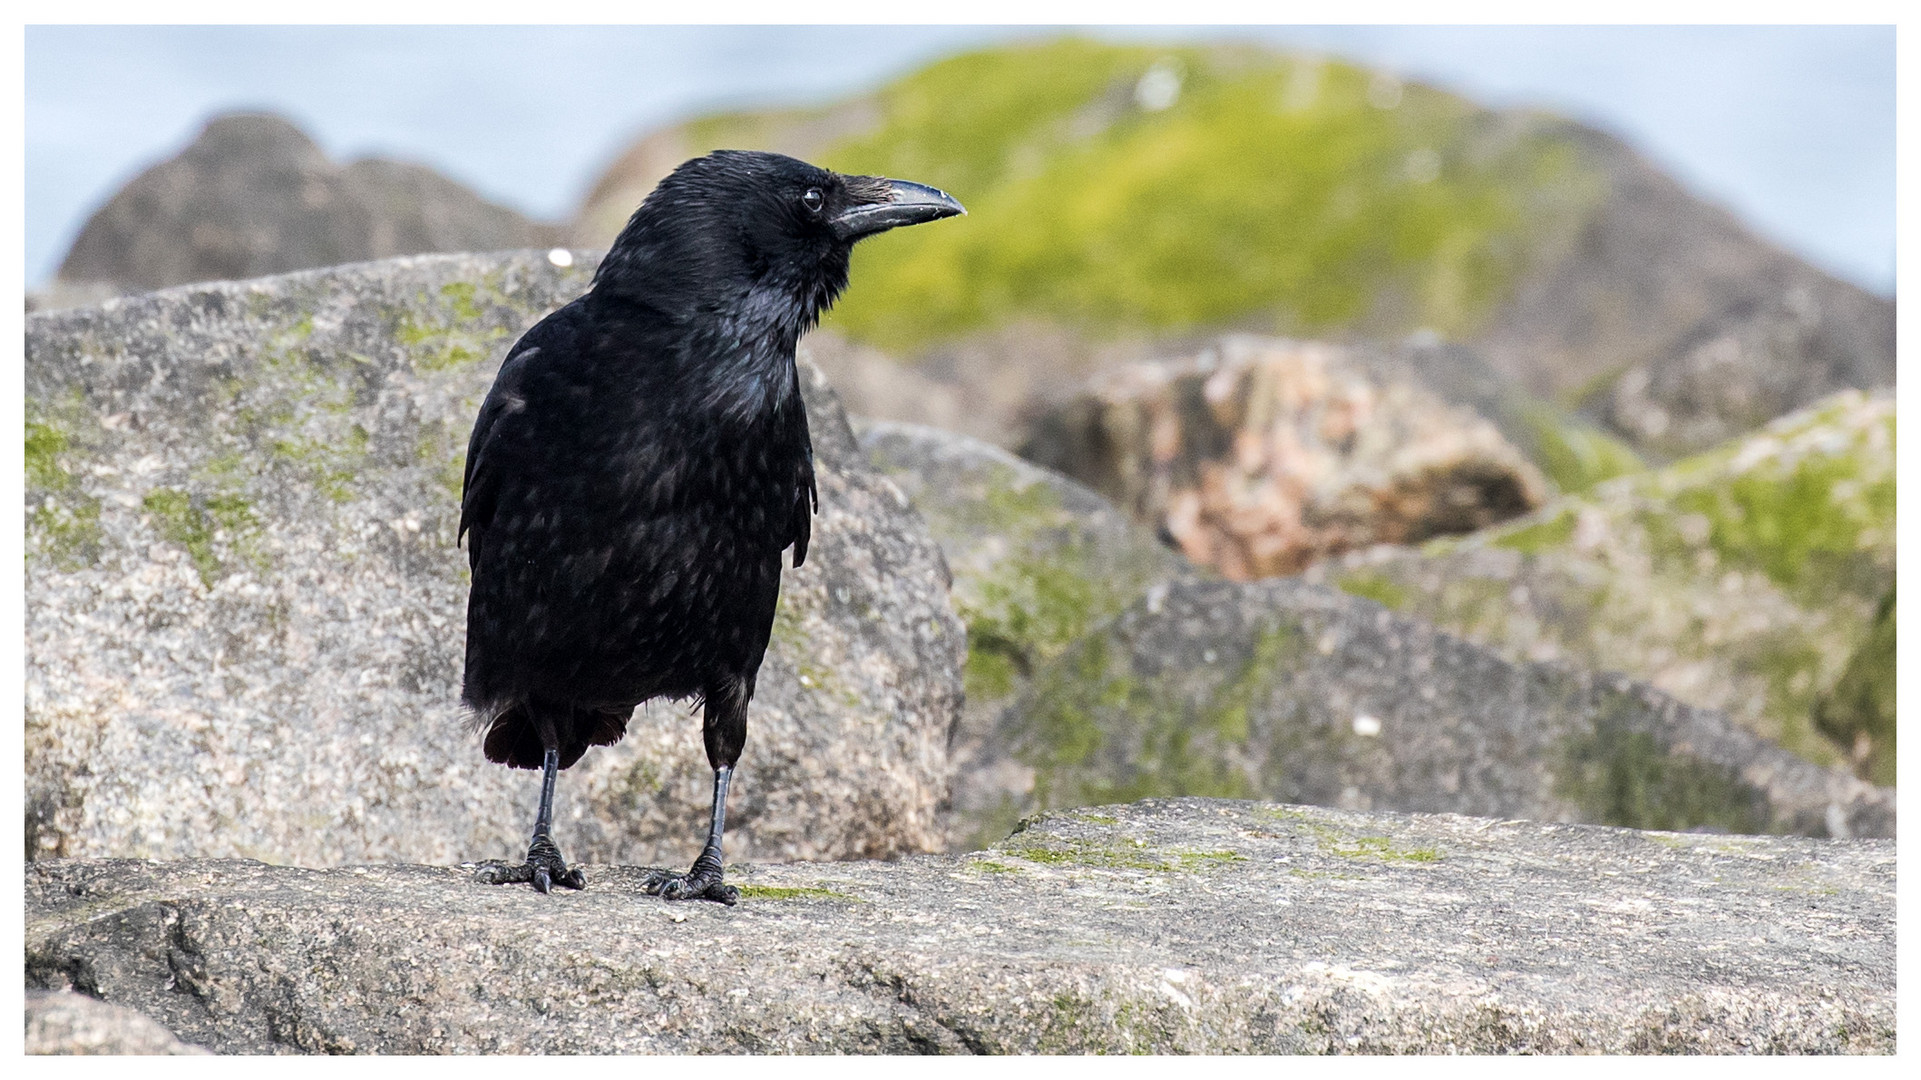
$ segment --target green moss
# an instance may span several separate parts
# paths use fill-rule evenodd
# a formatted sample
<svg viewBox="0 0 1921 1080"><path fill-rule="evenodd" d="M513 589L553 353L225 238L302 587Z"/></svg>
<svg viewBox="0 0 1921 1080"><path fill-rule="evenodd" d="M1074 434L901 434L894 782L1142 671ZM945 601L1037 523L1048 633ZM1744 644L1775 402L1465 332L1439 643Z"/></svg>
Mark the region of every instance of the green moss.
<svg viewBox="0 0 1921 1080"><path fill-rule="evenodd" d="M1439 861L1443 858L1442 852L1434 846L1408 847L1397 846L1391 838L1383 836L1352 836L1334 827L1312 820L1304 813L1283 807L1260 807L1255 810L1256 816L1287 823L1297 830L1312 836L1322 852L1346 858L1374 859L1387 864L1424 864Z"/></svg>
<svg viewBox="0 0 1921 1080"><path fill-rule="evenodd" d="M472 323L482 319L483 313L475 300L477 289L473 282L450 282L441 286L439 291L442 297L448 300L452 315L455 320Z"/></svg>
<svg viewBox="0 0 1921 1080"><path fill-rule="evenodd" d="M1571 541L1577 522L1576 512L1571 509L1563 509L1551 516L1509 528L1497 533L1489 542L1494 546L1506 548L1526 554L1537 554L1544 551L1563 548Z"/></svg>
<svg viewBox="0 0 1921 1080"><path fill-rule="evenodd" d="M1096 608L1098 588L1087 572L1085 559L1077 549L1069 548L1047 555L1015 556L1002 561L993 577L975 582L971 597L956 597L956 609L968 628L968 653L964 672L967 694L981 698L997 698L1012 693L1017 677L1027 677L1039 663L1051 658L1086 631Z"/></svg>
<svg viewBox="0 0 1921 1080"><path fill-rule="evenodd" d="M76 452L73 433L87 415L77 395L51 408L29 402L25 420L25 465L30 551L61 569L77 570L98 562L102 537L100 500L84 491L66 461Z"/></svg>
<svg viewBox="0 0 1921 1080"><path fill-rule="evenodd" d="M1292 626L1271 626L1255 634L1247 656L1222 681L1195 694L1174 686L1182 672L1154 679L1137 679L1107 636L1093 635L1037 675L1024 719L1029 728L1016 756L1035 770L1034 798L1041 807L1121 803L1156 796L1252 797L1256 783L1242 763L1255 728L1254 719L1275 679L1283 675L1300 645Z"/></svg>
<svg viewBox="0 0 1921 1080"><path fill-rule="evenodd" d="M1848 755L1862 779L1888 787L1896 784L1896 594L1891 586L1878 608L1868 638L1852 656L1835 686L1820 698L1812 712L1815 725Z"/></svg>
<svg viewBox="0 0 1921 1080"><path fill-rule="evenodd" d="M1590 733L1566 739L1554 786L1557 795L1581 806L1588 821L1646 830L1680 831L1699 826L1717 827L1735 833L1752 834L1770 831L1767 796L1744 780L1735 768L1708 763L1662 745L1648 732L1631 730L1603 718Z"/></svg>
<svg viewBox="0 0 1921 1080"><path fill-rule="evenodd" d="M1392 110L1368 103L1372 73L1350 65L1246 49L1135 47L1060 40L975 52L926 67L877 93L880 124L823 151L820 161L846 171L908 176L944 187L968 205L971 216L927 230L910 230L856 250L855 287L830 320L849 335L897 350L1025 318L1051 319L1107 335L1244 322L1255 313L1281 331L1310 334L1363 325L1394 333L1427 325L1453 337L1469 334L1504 297L1523 268L1537 218L1590 204L1601 189L1568 145L1542 137L1487 140L1472 106L1449 95L1410 85ZM1166 62L1183 71L1182 91L1172 107L1152 113L1133 104L1133 88L1150 67ZM718 118L690 129L697 142L755 133L743 118Z"/></svg>
<svg viewBox="0 0 1921 1080"><path fill-rule="evenodd" d="M236 494L196 496L177 488L155 488L144 497L143 505L163 538L184 548L204 584L210 587L226 572L220 548L233 554L252 555L251 545L247 543L259 530L259 522L248 499Z"/></svg>
<svg viewBox="0 0 1921 1080"><path fill-rule="evenodd" d="M104 535L101 525L101 504L97 498L81 494L65 499L46 499L34 508L28 519L28 533L35 543L34 550L51 561L55 567L65 570L83 569L98 562Z"/></svg>
<svg viewBox="0 0 1921 1080"><path fill-rule="evenodd" d="M1262 700L1278 670L1295 649L1295 636L1291 627L1276 624L1257 633L1250 656L1237 675L1214 695L1211 706L1203 716L1203 725L1217 734L1223 742L1240 745L1248 742L1251 732L1251 712ZM1232 785L1244 789L1245 783Z"/></svg>
<svg viewBox="0 0 1921 1080"><path fill-rule="evenodd" d="M1534 409L1524 418L1534 438L1534 456L1536 463L1561 492L1572 494L1584 493L1603 481L1643 470L1646 466L1632 447L1595 427L1570 421L1545 409Z"/></svg>
<svg viewBox="0 0 1921 1080"><path fill-rule="evenodd" d="M1394 845L1390 838L1382 836L1362 836L1335 842L1331 847L1334 854L1351 858L1372 858L1388 863L1428 863L1439 861L1442 857L1438 848L1430 847L1400 848Z"/></svg>
<svg viewBox="0 0 1921 1080"><path fill-rule="evenodd" d="M1811 599L1859 576L1858 564L1869 558L1862 545L1863 532L1891 524L1895 511L1895 482L1892 470L1864 478L1863 463L1849 453L1805 455L1784 470L1759 466L1739 474L1677 492L1671 501L1678 512L1702 514L1710 523L1709 543L1726 565L1757 569L1789 592Z"/></svg>
<svg viewBox="0 0 1921 1080"><path fill-rule="evenodd" d="M1346 573L1336 581L1336 587L1349 594L1373 601L1391 609L1402 610L1407 606L1412 598L1406 587L1378 572L1365 570L1357 570Z"/></svg>
<svg viewBox="0 0 1921 1080"><path fill-rule="evenodd" d="M311 484L331 501L342 504L352 497L353 484L360 472L370 443L370 434L358 424L353 424L342 439L330 439L305 436L291 436L272 440L269 451L275 459L297 467Z"/></svg>
<svg viewBox="0 0 1921 1080"><path fill-rule="evenodd" d="M30 417L25 424L25 466L27 483L30 490L55 491L65 490L74 486L74 481L61 462L61 457L69 449L69 439L65 430L50 421Z"/></svg>
<svg viewBox="0 0 1921 1080"><path fill-rule="evenodd" d="M858 899L849 894L830 889L817 887L787 887L740 885L738 889L741 899L780 901L809 900L830 900L853 901Z"/></svg>
<svg viewBox="0 0 1921 1080"><path fill-rule="evenodd" d="M1109 841L1053 839L1050 843L1031 843L992 849L994 853L1042 865L1131 870L1151 872L1189 873L1247 860L1236 852L1153 848L1144 841L1119 838Z"/></svg>

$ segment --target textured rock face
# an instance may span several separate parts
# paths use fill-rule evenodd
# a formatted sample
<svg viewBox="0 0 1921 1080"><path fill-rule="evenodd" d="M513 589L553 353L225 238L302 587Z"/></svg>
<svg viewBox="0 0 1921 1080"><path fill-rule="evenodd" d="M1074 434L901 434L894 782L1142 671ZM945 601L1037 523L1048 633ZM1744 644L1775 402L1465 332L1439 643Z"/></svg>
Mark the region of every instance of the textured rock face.
<svg viewBox="0 0 1921 1080"><path fill-rule="evenodd" d="M467 571L454 537L464 448L474 413L508 344L543 313L584 290L592 266L525 255L421 257L167 292L28 318L27 819L30 856L246 857L319 866L385 858L445 862L523 851L537 785L534 775L485 763L457 708ZM802 374L820 467L821 510L806 567L788 571L729 817L730 854L762 859L881 857L942 846L948 738L960 706L963 629L949 609L942 555L902 492L868 466L830 390L810 365ZM619 747L594 751L560 783L556 836L573 859L680 862L698 850L711 785L694 714L658 702L639 712Z"/></svg>
<svg viewBox="0 0 1921 1080"><path fill-rule="evenodd" d="M32 1055L179 1055L206 1054L205 1049L180 1042L172 1033L137 1011L66 990L48 991L29 989L26 994L26 1020L25 1053Z"/></svg>
<svg viewBox="0 0 1921 1080"><path fill-rule="evenodd" d="M1839 745L1817 733L1814 712L1870 636L1877 609L1895 586L1895 415L1892 395L1846 392L1707 453L1555 501L1526 518L1469 538L1357 553L1310 570L1307 574L1489 646L1511 659L1552 659L1628 673L1697 706L1723 711L1748 728L1819 764L1857 760L1864 777L1891 783L1893 761L1856 740L1882 721L1829 719ZM1891 621L1887 667L1865 661L1846 696L1851 708L1876 713L1881 696L1892 707Z"/></svg>
<svg viewBox="0 0 1921 1080"><path fill-rule="evenodd" d="M734 868L741 905L671 905L640 893L638 868L590 867L587 891L547 897L474 885L456 868L374 866L318 871L240 863L49 862L27 867L25 967L29 987L68 987L140 1010L217 1052L546 1053L571 1052L1066 1052L1325 1053L1378 1052L1893 1052L1895 1045L1895 851L1892 842L1703 836L1445 816L1406 816L1192 799L1111 807L1045 818L986 852L875 863Z"/></svg>
<svg viewBox="0 0 1921 1080"><path fill-rule="evenodd" d="M1509 662L1489 651L1363 600L1291 579L1254 583L1176 582L1161 586L1037 673L1026 697L1003 713L992 747L1034 770L1025 806L1063 807L1158 795L1250 796L1349 808L1435 811L1671 829L1706 828L1738 833L1893 836L1894 792L1806 762L1732 724L1723 714L1693 708L1623 676L1587 673L1561 665Z"/></svg>
<svg viewBox="0 0 1921 1080"><path fill-rule="evenodd" d="M1376 383L1331 346L1232 336L1187 360L1123 368L1100 376L1084 395L1043 424L1047 434L1029 442L1023 454L1075 476L1170 535L1188 557L1238 580L1296 572L1322 556L1377 543L1405 543L1477 529L1528 511L1548 493L1541 474L1485 420L1410 383Z"/></svg>
<svg viewBox="0 0 1921 1080"><path fill-rule="evenodd" d="M273 115L233 114L214 118L194 142L174 158L151 167L129 183L89 219L60 268L58 278L67 283L104 282L132 292L192 282L244 278L391 256L440 251L489 251L547 244L559 233L485 199L422 166L373 158L337 166L296 126Z"/></svg>
<svg viewBox="0 0 1921 1080"><path fill-rule="evenodd" d="M880 422L864 425L860 440L874 465L906 491L941 546L953 576L952 600L967 629L966 705L954 739L953 837L958 846L977 847L1005 836L1018 817L1020 798L1032 784L1031 771L990 747L1000 712L1028 687L1033 673L1099 624L1117 614L1157 582L1196 575L1197 570L1091 490L980 441L949 432L908 424Z"/></svg>

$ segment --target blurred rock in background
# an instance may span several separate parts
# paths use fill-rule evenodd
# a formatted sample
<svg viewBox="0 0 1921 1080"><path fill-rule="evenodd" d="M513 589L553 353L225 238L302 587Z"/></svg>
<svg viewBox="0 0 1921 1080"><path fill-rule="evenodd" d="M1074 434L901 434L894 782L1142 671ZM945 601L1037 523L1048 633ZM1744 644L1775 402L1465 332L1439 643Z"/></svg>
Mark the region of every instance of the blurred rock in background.
<svg viewBox="0 0 1921 1080"><path fill-rule="evenodd" d="M337 165L292 122L270 114L236 113L214 117L188 148L136 176L88 220L37 306L46 310L117 293L138 292L193 282L237 279L400 255L444 251L490 251L552 245L561 233L489 201L422 165L372 158Z"/></svg>
<svg viewBox="0 0 1921 1080"><path fill-rule="evenodd" d="M1555 500L1528 517L1468 537L1437 540L1418 548L1377 548L1316 566L1306 574L1492 647L1511 659L1559 660L1632 674L1698 706L1723 710L1750 729L1817 763L1862 762L1861 775L1891 784L1894 761L1874 748L1891 742L1893 677L1891 658L1896 543L1895 416L1892 394L1849 391L1771 423L1760 431L1660 469L1622 477ZM1887 639L1876 646L1877 611L1886 602Z"/></svg>
<svg viewBox="0 0 1921 1080"><path fill-rule="evenodd" d="M1661 459L1700 450L1839 389L1893 385L1894 304L1814 269L1687 191L1613 137L1540 112L1487 110L1451 94L1332 59L1238 46L1121 46L1069 39L991 49L940 61L869 94L821 108L718 114L645 135L607 169L575 218L573 242L603 247L651 185L682 159L721 146L775 149L845 170L916 177L956 193L972 211L966 226L862 248L855 286L827 325L853 343L883 349L966 403L964 431L1014 447L1027 412L1045 412L1101 367L1163 348L1192 351L1194 335L1233 329L1323 338L1395 340L1417 331L1480 347L1494 370L1534 396L1591 416L1642 452ZM870 415L938 423L915 394L894 395Z"/></svg>
<svg viewBox="0 0 1921 1080"><path fill-rule="evenodd" d="M954 771L952 838L957 847L979 847L1001 839L1014 825L1033 782L1031 769L993 745L1002 712L1027 690L1038 670L1150 590L1202 572L1096 493L1071 480L964 434L882 420L865 425L860 438L874 465L908 495L940 545L954 578L950 596L967 632L964 709L950 745Z"/></svg>
<svg viewBox="0 0 1921 1080"><path fill-rule="evenodd" d="M1380 383L1343 361L1344 349L1240 336L1182 360L1117 368L1098 378L1080 397L1038 422L1023 454L1087 483L1157 530L1194 561L1238 580L1296 573L1323 557L1379 543L1416 543L1438 535L1467 533L1524 513L1543 502L1549 491L1543 476L1488 421L1409 382Z"/></svg>

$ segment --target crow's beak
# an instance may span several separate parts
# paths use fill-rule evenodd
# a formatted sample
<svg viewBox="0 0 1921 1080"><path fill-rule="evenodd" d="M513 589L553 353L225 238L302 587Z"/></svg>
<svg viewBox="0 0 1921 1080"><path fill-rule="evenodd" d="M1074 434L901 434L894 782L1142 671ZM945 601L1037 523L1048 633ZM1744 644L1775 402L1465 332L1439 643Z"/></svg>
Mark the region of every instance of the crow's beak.
<svg viewBox="0 0 1921 1080"><path fill-rule="evenodd" d="M858 203L833 218L831 222L837 236L847 242L897 227L919 224L966 213L964 207L948 194L933 187L903 180L874 178L861 185L861 189L878 189Z"/></svg>

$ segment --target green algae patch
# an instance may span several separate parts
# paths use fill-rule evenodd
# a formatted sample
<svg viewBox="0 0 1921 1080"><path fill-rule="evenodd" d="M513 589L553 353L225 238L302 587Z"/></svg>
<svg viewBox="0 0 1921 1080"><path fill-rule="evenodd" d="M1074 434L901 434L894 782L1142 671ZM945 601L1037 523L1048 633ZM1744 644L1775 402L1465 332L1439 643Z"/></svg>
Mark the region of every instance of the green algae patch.
<svg viewBox="0 0 1921 1080"><path fill-rule="evenodd" d="M1745 835L1770 831L1767 795L1743 780L1734 768L1704 762L1659 743L1651 734L1602 722L1590 733L1567 738L1553 788L1556 794L1581 807L1590 821L1636 829L1674 831L1707 826Z"/></svg>
<svg viewBox="0 0 1921 1080"><path fill-rule="evenodd" d="M1252 797L1258 793L1254 762L1273 755L1266 742L1282 736L1269 732L1257 715L1275 684L1293 666L1301 645L1295 627L1277 624L1254 632L1243 656L1210 658L1205 666L1228 665L1224 674L1175 670L1152 675L1133 672L1122 644L1095 633L1036 676L1033 691L1021 710L1025 730L1015 755L1035 770L1034 797L1039 807L1125 803L1158 796Z"/></svg>
<svg viewBox="0 0 1921 1080"><path fill-rule="evenodd" d="M857 250L854 289L829 321L853 337L898 350L1028 318L1057 322L1109 336L1137 331L1170 332L1261 317L1281 332L1310 335L1363 326L1391 334L1426 326L1455 337L1469 335L1513 287L1544 216L1580 216L1602 189L1568 144L1539 134L1489 138L1477 109L1458 98L1420 86L1385 85L1373 72L1339 62L1240 48L1118 46L1066 40L982 51L933 64L878 92L879 125L822 152L823 163L845 171L917 176L952 192L970 207L970 218ZM1154 69L1177 73L1181 91L1167 108L1146 110L1133 99L1141 79Z"/></svg>
<svg viewBox="0 0 1921 1080"><path fill-rule="evenodd" d="M1523 417L1533 436L1534 461L1562 493L1581 494L1607 480L1642 471L1646 465L1630 445L1594 427L1571 422L1538 407Z"/></svg>
<svg viewBox="0 0 1921 1080"><path fill-rule="evenodd" d="M1124 583L1107 580L1097 572L1092 540L1074 532L1074 523L1055 492L1042 482L1023 483L1013 470L997 463L979 474L977 497L946 501L928 511L947 535L992 536L1005 542L1010 552L983 567L957 566L953 602L968 631L965 689L971 699L990 700L1008 696L1043 663L1055 657L1101 619L1117 613L1133 596Z"/></svg>
<svg viewBox="0 0 1921 1080"><path fill-rule="evenodd" d="M816 900L854 901L858 899L849 894L821 887L787 887L748 885L737 886L741 900L789 901Z"/></svg>
<svg viewBox="0 0 1921 1080"><path fill-rule="evenodd" d="M258 563L258 550L254 543L261 525L250 501L238 494L195 495L178 488L155 488L144 497L142 504L162 538L185 549L203 584L210 587L229 571L229 564L235 556Z"/></svg>
<svg viewBox="0 0 1921 1080"><path fill-rule="evenodd" d="M1544 551L1562 548L1571 541L1577 522L1577 513L1571 509L1565 509L1556 514L1513 527L1496 534L1489 541L1492 545L1528 554L1538 554Z"/></svg>
<svg viewBox="0 0 1921 1080"><path fill-rule="evenodd" d="M971 696L996 699L1014 691L1017 678L1029 677L1037 664L1057 654L1086 630L1100 604L1097 583L1091 578L1084 553L1074 547L1046 555L1015 556L1003 561L991 576L972 582L971 596L956 596L956 610L968 629L968 649L964 672L966 692Z"/></svg>
<svg viewBox="0 0 1921 1080"><path fill-rule="evenodd" d="M26 409L24 440L28 547L30 556L44 558L61 570L78 570L98 562L103 538L100 499L86 491L73 471L75 460L85 452L79 433L92 431L91 418L77 394L52 404L29 402Z"/></svg>
<svg viewBox="0 0 1921 1080"><path fill-rule="evenodd" d="M1337 828L1312 819L1304 812L1284 807L1263 806L1254 809L1255 816L1286 824L1312 838L1323 853L1351 859L1367 859L1390 865L1419 865L1441 861L1444 856L1439 848L1432 846L1401 846L1390 837L1373 835L1353 836Z"/></svg>
<svg viewBox="0 0 1921 1080"><path fill-rule="evenodd" d="M1141 840L1118 838L1109 841L1056 839L1047 843L1009 844L990 849L991 853L1045 866L1094 868L1167 873L1190 873L1246 860L1244 856L1225 850L1196 850L1156 848Z"/></svg>
<svg viewBox="0 0 1921 1080"><path fill-rule="evenodd" d="M1758 569L1783 588L1814 597L1857 575L1855 567L1863 558L1862 533L1894 518L1896 486L1892 472L1870 479L1862 478L1860 466L1845 454L1810 456L1781 471L1767 470L1735 475L1722 482L1677 493L1673 503L1679 511L1700 514L1710 521L1709 544L1727 564Z"/></svg>
<svg viewBox="0 0 1921 1080"><path fill-rule="evenodd" d="M1411 597L1410 590L1386 575L1374 571L1358 570L1343 574L1335 582L1337 588L1346 593L1372 601L1393 610L1401 610L1409 604Z"/></svg>
<svg viewBox="0 0 1921 1080"><path fill-rule="evenodd" d="M940 340L1023 321L1063 324L1102 337L1174 332L1229 323L1306 336L1355 329L1389 336L1428 326L1450 337L1471 336L1555 238L1575 235L1605 194L1605 181L1574 143L1544 125L1503 125L1464 99L1342 62L1242 46L1136 46L1063 39L979 50L927 66L846 107L708 116L682 127L690 150L776 144L837 126L855 130L824 147L809 141L807 156L840 171L911 177L947 189L967 205L971 215L934 229L906 231L856 250L855 288L827 319L837 330L887 349L910 351ZM1143 78L1179 83L1171 100L1142 102Z"/></svg>

